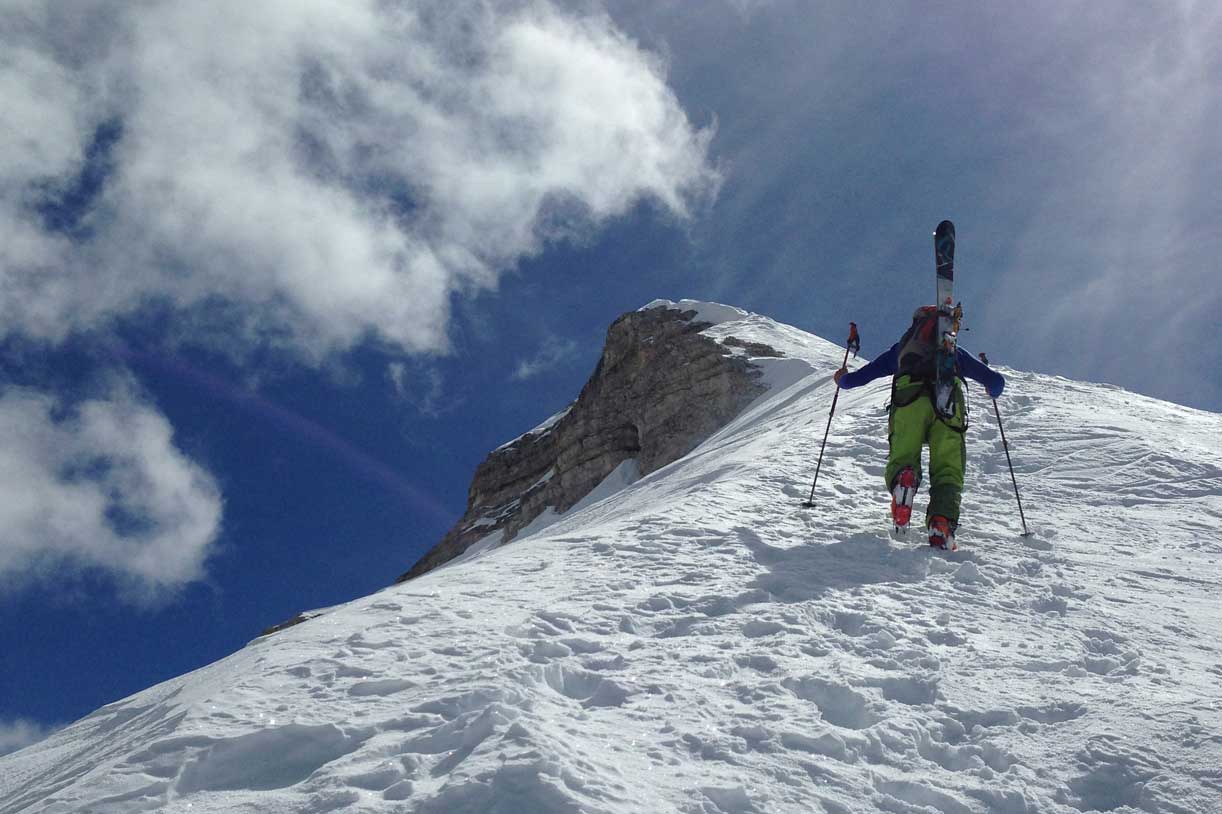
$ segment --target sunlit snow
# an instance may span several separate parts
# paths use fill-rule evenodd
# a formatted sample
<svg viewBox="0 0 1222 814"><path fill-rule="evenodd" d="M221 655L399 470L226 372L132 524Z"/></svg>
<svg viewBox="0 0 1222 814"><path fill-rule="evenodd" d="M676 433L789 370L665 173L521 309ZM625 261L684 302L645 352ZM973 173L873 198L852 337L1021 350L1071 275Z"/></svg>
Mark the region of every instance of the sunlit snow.
<svg viewBox="0 0 1222 814"><path fill-rule="evenodd" d="M1222 812L1222 531L1222 417L1096 385L1011 370L1000 404L1033 537L1023 539L1001 441L987 398L973 385L967 485L958 553L932 553L919 538L891 540L881 479L887 447L886 382L840 394L813 508L803 510L843 348L762 317L738 312L707 332L773 345L789 358L765 361L772 390L688 456L639 480L622 471L603 497L556 517L534 534L340 607L252 644L222 661L112 704L31 747L0 759L0 812L545 812L734 812Z"/></svg>

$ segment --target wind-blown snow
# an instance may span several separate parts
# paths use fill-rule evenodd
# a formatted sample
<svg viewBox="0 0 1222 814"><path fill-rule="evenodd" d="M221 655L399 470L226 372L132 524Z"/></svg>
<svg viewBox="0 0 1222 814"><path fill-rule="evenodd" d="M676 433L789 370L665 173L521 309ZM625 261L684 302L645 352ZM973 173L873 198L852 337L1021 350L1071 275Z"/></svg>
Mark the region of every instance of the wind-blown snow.
<svg viewBox="0 0 1222 814"><path fill-rule="evenodd" d="M886 382L840 394L813 510L802 509L834 389L829 377L843 355L839 347L750 315L723 328L750 342L792 338L785 351L812 364L809 375L776 389L686 457L514 543L343 606L249 646L221 661L111 705L22 751L0 759L0 813L81 811L270 812L817 812L1222 812L1222 611L1219 607L1222 506L1222 418L1108 387L1010 370L1002 408L1033 537L1022 539L1002 444L988 402L976 387L960 552L947 555L887 534L887 502L879 483L886 453Z"/></svg>

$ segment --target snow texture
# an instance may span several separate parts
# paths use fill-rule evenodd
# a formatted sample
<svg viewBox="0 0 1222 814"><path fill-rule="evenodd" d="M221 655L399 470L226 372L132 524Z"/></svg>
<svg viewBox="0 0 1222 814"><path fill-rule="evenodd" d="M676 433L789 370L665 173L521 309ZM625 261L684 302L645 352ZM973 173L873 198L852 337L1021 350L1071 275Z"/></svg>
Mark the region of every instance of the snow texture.
<svg viewBox="0 0 1222 814"><path fill-rule="evenodd" d="M757 316L743 315L716 328L785 350L771 392L686 457L637 481L623 471L613 490L518 541L335 609L250 645L226 659L108 706L0 762L0 812L418 812L747 814L751 812L950 814L1097 811L1207 814L1222 811L1222 611L1218 603L1222 549L1222 417L1096 385L1005 369L1010 385L1000 401L1033 536L1022 538L1001 438L977 388L959 552L931 552L919 538L891 540L881 476L886 452L886 382L840 394L813 509L803 509L843 351L829 343Z"/></svg>

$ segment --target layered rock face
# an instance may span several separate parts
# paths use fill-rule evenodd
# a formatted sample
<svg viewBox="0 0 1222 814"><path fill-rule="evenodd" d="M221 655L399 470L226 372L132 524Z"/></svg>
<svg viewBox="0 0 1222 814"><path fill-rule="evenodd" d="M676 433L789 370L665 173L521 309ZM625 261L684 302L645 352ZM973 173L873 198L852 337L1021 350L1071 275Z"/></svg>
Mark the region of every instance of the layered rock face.
<svg viewBox="0 0 1222 814"><path fill-rule="evenodd" d="M765 391L758 368L729 348L746 346L731 336L720 342L699 333L711 323L697 321L697 312L655 307L622 315L610 326L602 358L577 399L563 415L491 453L477 469L470 488L466 513L441 541L395 582L414 578L456 557L491 534L500 545L511 540L549 507L560 513L572 507L624 462L634 458L643 476L687 454ZM756 356L781 356L771 348L753 343L748 352Z"/></svg>

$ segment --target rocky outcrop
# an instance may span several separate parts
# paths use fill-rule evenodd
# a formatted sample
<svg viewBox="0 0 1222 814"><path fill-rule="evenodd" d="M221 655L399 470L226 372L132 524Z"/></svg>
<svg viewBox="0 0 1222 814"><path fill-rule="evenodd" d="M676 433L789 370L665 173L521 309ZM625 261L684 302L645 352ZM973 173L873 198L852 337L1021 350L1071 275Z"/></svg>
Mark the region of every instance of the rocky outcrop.
<svg viewBox="0 0 1222 814"><path fill-rule="evenodd" d="M745 348L753 356L781 356L770 347L726 337L722 343L699 333L711 323L696 321L697 312L655 307L622 315L610 326L602 357L576 401L562 415L491 453L477 469L470 488L466 513L441 541L395 582L414 578L456 557L491 534L499 545L511 540L549 507L558 512L567 511L624 462L634 458L643 476L687 454L765 391L758 369L741 353L733 353L727 346Z"/></svg>

